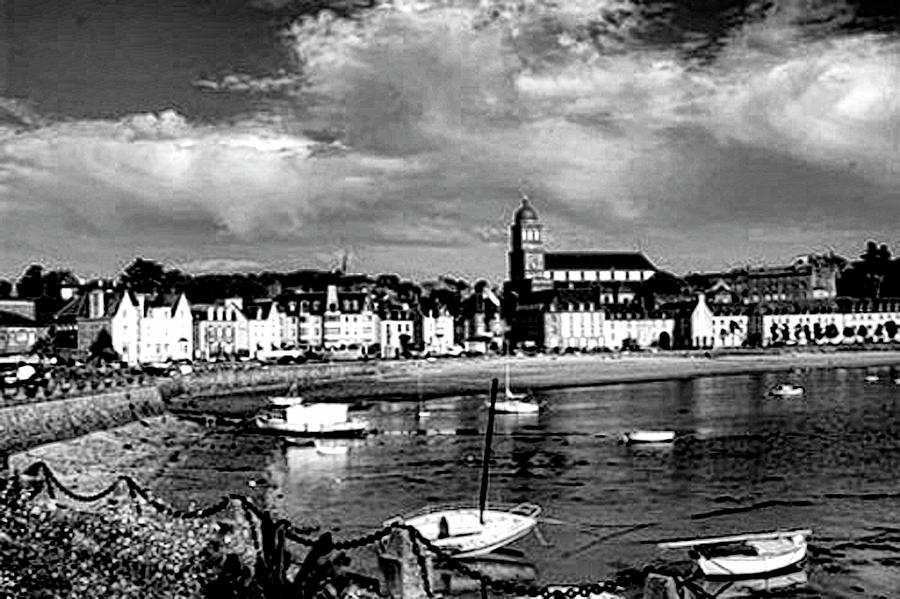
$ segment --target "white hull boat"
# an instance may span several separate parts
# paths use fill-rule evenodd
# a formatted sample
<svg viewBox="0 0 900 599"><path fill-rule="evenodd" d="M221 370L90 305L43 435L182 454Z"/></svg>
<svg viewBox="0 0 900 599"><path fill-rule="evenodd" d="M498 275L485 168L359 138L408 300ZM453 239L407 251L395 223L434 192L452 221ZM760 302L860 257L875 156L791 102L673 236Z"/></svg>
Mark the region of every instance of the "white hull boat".
<svg viewBox="0 0 900 599"><path fill-rule="evenodd" d="M491 390L482 466L481 489L477 506L428 506L416 512L400 518L400 521L413 527L428 540L443 550L457 557L472 557L484 555L509 544L525 536L535 528L541 508L535 504L524 503L508 508L496 505L487 506L487 497L491 449L498 392L498 380L493 378Z"/></svg>
<svg viewBox="0 0 900 599"><path fill-rule="evenodd" d="M797 386L790 384L779 384L770 390L769 394L776 397L799 397L805 395L805 388L801 386Z"/></svg>
<svg viewBox="0 0 900 599"><path fill-rule="evenodd" d="M261 431L290 436L316 438L360 438L366 436L369 424L363 420L350 420L347 404L316 403L279 406L273 405L256 416L255 422L257 429Z"/></svg>
<svg viewBox="0 0 900 599"><path fill-rule="evenodd" d="M457 507L435 507L403 517L402 521L415 528L427 539L448 553L460 558L484 555L509 544L525 536L533 530L537 524L537 518L541 511L540 506L525 503L504 510L497 506L489 507L483 511L483 520L478 506Z"/></svg>
<svg viewBox="0 0 900 599"><path fill-rule="evenodd" d="M350 451L350 447L346 445L342 445L326 444L316 441L315 446L316 452L320 455L345 455Z"/></svg>
<svg viewBox="0 0 900 599"><path fill-rule="evenodd" d="M540 410L540 406L536 403L530 401L519 399L506 399L496 401L495 411L499 414L537 414ZM489 403L485 406L489 408Z"/></svg>
<svg viewBox="0 0 900 599"><path fill-rule="evenodd" d="M865 382L872 383L878 382L880 380L878 376L876 375L868 375L864 377Z"/></svg>
<svg viewBox="0 0 900 599"><path fill-rule="evenodd" d="M626 444L653 443L669 443L674 442L676 434L675 431L660 431L638 430L629 432L623 433L621 437L622 442Z"/></svg>
<svg viewBox="0 0 900 599"><path fill-rule="evenodd" d="M268 399L270 405L274 407L287 407L302 404L304 400L303 397L297 396L273 396Z"/></svg>
<svg viewBox="0 0 900 599"><path fill-rule="evenodd" d="M812 534L810 530L747 534L723 537L661 543L659 547L668 548L687 547L696 552L696 563L705 576L715 578L748 577L764 575L789 569L796 566L805 559L807 552L806 536Z"/></svg>

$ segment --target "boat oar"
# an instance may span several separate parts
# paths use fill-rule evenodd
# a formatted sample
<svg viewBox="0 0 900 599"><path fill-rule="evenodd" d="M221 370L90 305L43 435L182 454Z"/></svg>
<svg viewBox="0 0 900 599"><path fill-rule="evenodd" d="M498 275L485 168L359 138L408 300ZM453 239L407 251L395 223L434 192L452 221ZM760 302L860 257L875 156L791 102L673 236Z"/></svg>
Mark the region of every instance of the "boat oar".
<svg viewBox="0 0 900 599"><path fill-rule="evenodd" d="M537 522L544 524L570 526L588 529L605 529L629 527L646 527L658 525L658 522L638 523L593 523L574 521L567 521L551 518L539 518Z"/></svg>
<svg viewBox="0 0 900 599"><path fill-rule="evenodd" d="M656 523L648 523L644 524L640 524L626 528L626 529L614 532L601 536L595 538L594 540L579 547L574 550L565 553L560 557L563 559L567 559L603 542L611 539L620 536L645 528L656 525Z"/></svg>

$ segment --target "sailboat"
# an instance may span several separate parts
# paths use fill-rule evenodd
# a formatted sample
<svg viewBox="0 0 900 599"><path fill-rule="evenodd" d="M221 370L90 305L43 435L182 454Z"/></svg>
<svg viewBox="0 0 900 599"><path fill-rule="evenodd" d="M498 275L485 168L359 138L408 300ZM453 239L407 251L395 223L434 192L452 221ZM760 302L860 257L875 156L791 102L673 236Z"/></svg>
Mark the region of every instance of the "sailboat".
<svg viewBox="0 0 900 599"><path fill-rule="evenodd" d="M492 384L484 453L479 506L428 506L400 518L402 522L417 529L430 542L458 558L480 556L505 546L525 536L535 528L541 509L539 505L524 503L510 507L496 505L488 508L486 504L491 446L499 382L494 378Z"/></svg>
<svg viewBox="0 0 900 599"><path fill-rule="evenodd" d="M423 418L431 417L431 413L426 409L424 402L422 398L421 385L421 371L417 369L417 397L418 395L416 416L417 420Z"/></svg>
<svg viewBox="0 0 900 599"><path fill-rule="evenodd" d="M510 387L510 369L509 364L506 364L505 375L505 388L504 392L505 398L496 402L495 409L497 413L510 414L535 414L539 412L540 408L539 404L531 400L528 393L514 393ZM489 407L487 401L485 407Z"/></svg>

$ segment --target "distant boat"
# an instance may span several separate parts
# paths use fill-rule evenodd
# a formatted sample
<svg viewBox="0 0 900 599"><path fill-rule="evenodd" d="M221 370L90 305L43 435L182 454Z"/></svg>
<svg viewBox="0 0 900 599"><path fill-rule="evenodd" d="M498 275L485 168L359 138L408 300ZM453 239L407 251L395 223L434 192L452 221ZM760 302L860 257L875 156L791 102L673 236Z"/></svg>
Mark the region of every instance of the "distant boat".
<svg viewBox="0 0 900 599"><path fill-rule="evenodd" d="M626 432L621 435L621 441L626 444L653 443L669 443L674 442L676 434L675 431L670 431L635 430L637 431Z"/></svg>
<svg viewBox="0 0 900 599"><path fill-rule="evenodd" d="M509 507L495 505L487 508L487 496L491 447L498 390L498 382L495 377L492 382L488 421L486 430L479 502L477 506L427 506L415 512L401 517L400 521L415 528L422 535L437 546L459 558L484 555L509 544L525 536L536 527L541 508L535 504L524 503Z"/></svg>
<svg viewBox="0 0 900 599"><path fill-rule="evenodd" d="M876 375L868 375L864 377L864 381L867 382L872 383L880 381L880 377Z"/></svg>
<svg viewBox="0 0 900 599"><path fill-rule="evenodd" d="M729 536L665 542L657 544L662 548L690 548L700 569L707 577L750 577L782 571L794 567L806 557L807 551L806 537L812 533L811 529L762 533L751 533Z"/></svg>
<svg viewBox="0 0 900 599"><path fill-rule="evenodd" d="M775 386L769 392L770 395L778 397L797 397L805 395L805 388L801 386L787 383L783 383Z"/></svg>
<svg viewBox="0 0 900 599"><path fill-rule="evenodd" d="M533 401L528 393L515 393L510 388L510 371L508 363L505 370L505 386L504 393L505 399L499 399L496 401L495 408L496 413L505 414L534 414L540 412L540 406L537 402ZM490 407L490 401L485 401L485 407Z"/></svg>

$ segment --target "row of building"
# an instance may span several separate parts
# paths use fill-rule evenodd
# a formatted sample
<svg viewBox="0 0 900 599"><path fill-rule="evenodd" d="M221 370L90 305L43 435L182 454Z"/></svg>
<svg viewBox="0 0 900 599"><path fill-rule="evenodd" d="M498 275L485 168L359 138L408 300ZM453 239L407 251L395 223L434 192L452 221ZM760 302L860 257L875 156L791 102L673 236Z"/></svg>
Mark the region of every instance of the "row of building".
<svg viewBox="0 0 900 599"><path fill-rule="evenodd" d="M509 326L509 339L513 345L540 347L557 351L656 347L662 349L880 342L895 341L900 323L900 300L869 301L838 298L837 281L847 261L833 254L801 256L785 266L733 269L726 272L694 274L682 279L660 270L641 252L550 252L545 248L543 227L533 206L526 197L514 216L510 229L509 276L504 288L504 317Z"/></svg>
<svg viewBox="0 0 900 599"><path fill-rule="evenodd" d="M52 321L56 340L68 339L71 347L86 355L105 331L122 360L131 363L259 355L288 347L336 353L349 357L397 357L415 350L433 355L521 347L554 351L647 348L703 348L894 341L900 324L900 302L849 300L837 296L837 281L847 261L833 254L801 256L786 266L738 269L679 277L658 269L642 252L550 251L545 247L543 226L527 197L515 212L510 229L509 274L499 298L489 286L478 286L463 299L459 312L452 315L440 307L424 312L419 307L376 300L370 289L344 289L332 284L323 289L273 292L274 297L260 299L222 298L210 304L191 304L184 295L145 295L126 290L97 288L87 291L67 288L69 302ZM0 354L27 351L48 328L35 322L33 302L0 299Z"/></svg>

